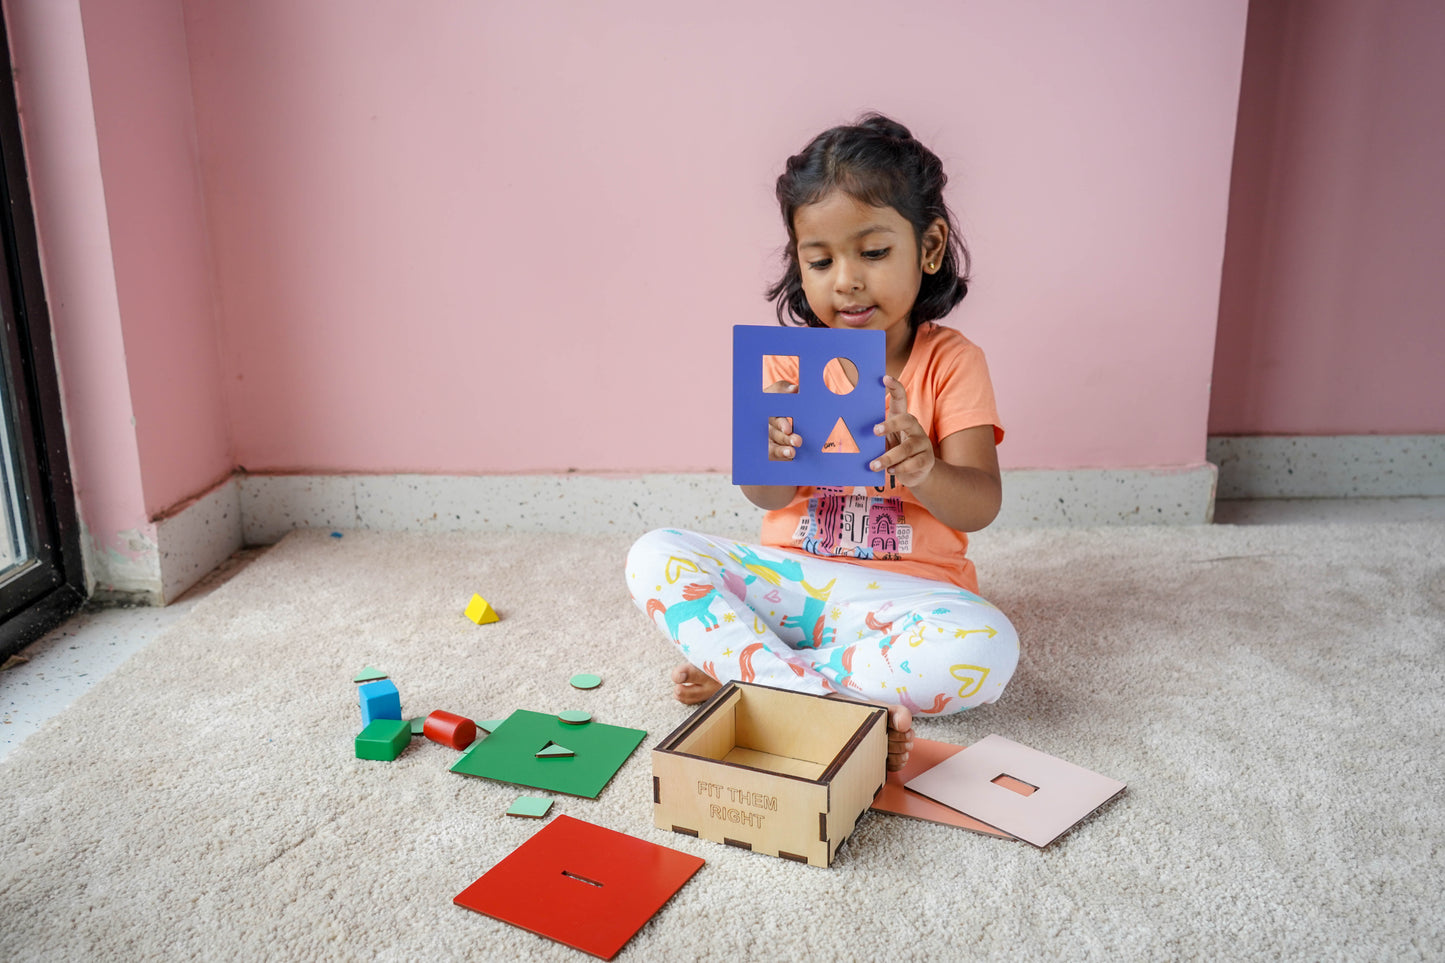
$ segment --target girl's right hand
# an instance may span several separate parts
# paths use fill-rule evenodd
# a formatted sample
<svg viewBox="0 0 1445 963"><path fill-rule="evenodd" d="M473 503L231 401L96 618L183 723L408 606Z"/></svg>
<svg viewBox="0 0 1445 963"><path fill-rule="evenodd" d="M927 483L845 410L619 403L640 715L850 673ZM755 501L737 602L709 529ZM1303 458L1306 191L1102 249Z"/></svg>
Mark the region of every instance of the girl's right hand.
<svg viewBox="0 0 1445 963"><path fill-rule="evenodd" d="M771 417L769 421L769 459L773 461L789 461L795 457L796 449L802 442L801 436L793 433L792 417ZM785 381L778 381L764 389L766 393L797 393L798 385Z"/></svg>

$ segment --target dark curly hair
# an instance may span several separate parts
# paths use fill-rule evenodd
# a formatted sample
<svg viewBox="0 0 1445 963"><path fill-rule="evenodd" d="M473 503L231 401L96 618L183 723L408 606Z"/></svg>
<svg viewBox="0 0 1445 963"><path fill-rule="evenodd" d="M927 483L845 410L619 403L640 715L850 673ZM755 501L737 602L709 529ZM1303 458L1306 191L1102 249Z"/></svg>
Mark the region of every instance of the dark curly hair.
<svg viewBox="0 0 1445 963"><path fill-rule="evenodd" d="M923 232L938 218L948 226L948 238L941 265L935 274L924 273L919 293L908 318L912 329L947 315L966 295L971 260L942 196L947 180L940 158L914 138L906 127L882 115L869 112L852 125L834 127L816 136L801 152L788 159L785 171L776 182L776 195L788 233L785 274L766 291L768 299L774 301L779 323L823 327L805 300L793 216L800 207L822 200L832 190L841 190L861 202L874 207L892 207L914 227L915 242L921 245Z"/></svg>

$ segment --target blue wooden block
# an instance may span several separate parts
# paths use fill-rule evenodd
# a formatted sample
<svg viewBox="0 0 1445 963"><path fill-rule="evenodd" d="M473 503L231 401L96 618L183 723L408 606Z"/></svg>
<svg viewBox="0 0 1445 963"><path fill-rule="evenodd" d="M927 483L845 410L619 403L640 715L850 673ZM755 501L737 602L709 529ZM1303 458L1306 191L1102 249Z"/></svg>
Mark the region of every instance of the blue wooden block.
<svg viewBox="0 0 1445 963"><path fill-rule="evenodd" d="M869 470L868 463L885 453L886 439L872 431L886 416L886 390L881 382L886 372L886 341L884 331L741 325L733 327L733 484L745 485L872 486L883 484L883 473ZM797 394L768 393L763 390L763 359L765 355L797 356L799 365L799 386ZM768 456L768 418L793 417L794 432L804 439L792 461L771 461ZM838 395L827 387L822 372L833 358L847 358L858 368L858 385L848 394ZM841 418L857 445L859 453L823 452L823 446Z"/></svg>
<svg viewBox="0 0 1445 963"><path fill-rule="evenodd" d="M378 719L397 720L402 719L399 692L393 681L388 679L363 684L358 688L363 728Z"/></svg>

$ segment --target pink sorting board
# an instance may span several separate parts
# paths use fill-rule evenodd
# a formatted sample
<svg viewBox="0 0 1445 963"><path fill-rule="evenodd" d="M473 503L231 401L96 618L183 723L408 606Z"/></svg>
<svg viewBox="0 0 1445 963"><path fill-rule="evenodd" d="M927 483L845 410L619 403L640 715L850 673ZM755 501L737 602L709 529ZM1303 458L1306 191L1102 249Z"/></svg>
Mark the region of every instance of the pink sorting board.
<svg viewBox="0 0 1445 963"><path fill-rule="evenodd" d="M1124 791L1126 784L997 735L990 735L905 783L905 787L1041 848L1046 846L1087 816ZM1002 775L1036 788L1034 792L1026 796L995 781Z"/></svg>

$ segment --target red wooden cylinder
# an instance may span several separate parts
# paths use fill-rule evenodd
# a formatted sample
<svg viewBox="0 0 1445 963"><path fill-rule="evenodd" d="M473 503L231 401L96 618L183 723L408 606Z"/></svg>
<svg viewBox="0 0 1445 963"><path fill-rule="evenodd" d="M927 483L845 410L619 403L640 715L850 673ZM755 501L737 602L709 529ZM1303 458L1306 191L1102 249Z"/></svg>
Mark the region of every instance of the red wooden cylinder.
<svg viewBox="0 0 1445 963"><path fill-rule="evenodd" d="M442 710L437 710L428 715L424 723L423 732L426 738L458 750L464 750L474 742L477 736L477 729L473 720Z"/></svg>

